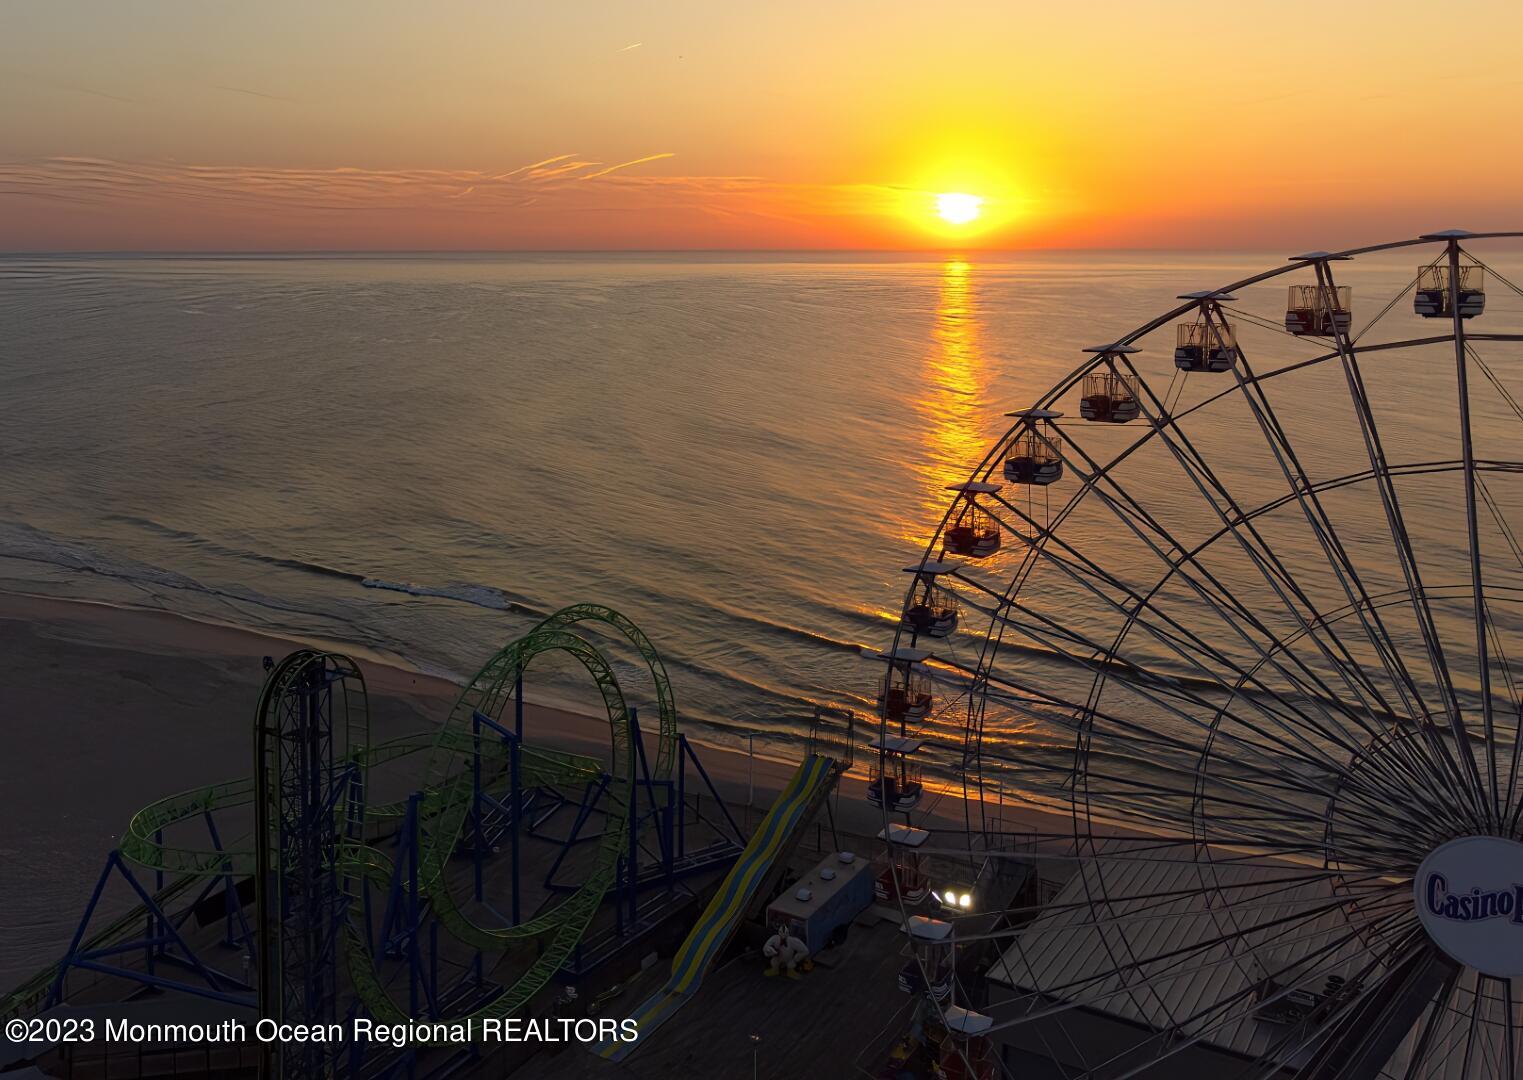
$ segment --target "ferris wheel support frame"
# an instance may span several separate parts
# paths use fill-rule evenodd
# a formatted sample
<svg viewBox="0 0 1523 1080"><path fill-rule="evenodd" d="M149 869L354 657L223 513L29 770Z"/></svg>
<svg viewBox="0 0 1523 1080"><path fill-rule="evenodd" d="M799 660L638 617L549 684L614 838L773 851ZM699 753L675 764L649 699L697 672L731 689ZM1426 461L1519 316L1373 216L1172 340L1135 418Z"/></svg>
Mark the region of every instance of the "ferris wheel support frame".
<svg viewBox="0 0 1523 1080"><path fill-rule="evenodd" d="M930 663L969 676L967 720L963 738L964 819L968 824L967 856L974 855L973 797L986 835L983 758L985 707L997 683L1015 695L1003 700L1070 704L1026 680L993 672L992 663L1009 628L1036 640L1094 650L1088 701L1076 707L1082 715L1076 736L1075 770L1089 754L1095 719L1126 723L1099 710L1099 696L1108 679L1128 665L1119 655L1122 642L1135 625L1190 662L1193 658L1180 646L1193 636L1187 626L1168 627L1169 616L1149 605L1169 581L1176 579L1219 614L1242 615L1251 627L1255 619L1198 558L1209 546L1229 534L1293 620L1293 635L1276 637L1260 622L1258 641L1243 633L1257 660L1247 669L1207 646L1200 652L1209 661L1236 673L1232 700L1248 700L1260 670L1271 670L1295 687L1320 689L1322 701L1310 701L1329 720L1328 728L1311 726L1316 735L1328 735L1333 719L1356 725L1372 742L1332 741L1350 757L1332 762L1334 774L1358 798L1338 809L1356 823L1372 821L1365 807L1398 794L1400 784L1431 776L1442 788L1442 794L1459 798L1490 832L1517 827L1523 807L1506 820L1497 754L1491 663L1491 625L1482 564L1480 508L1483 499L1516 552L1518 549L1480 477L1487 472L1519 473L1519 463L1478 458L1472 428L1469 374L1472 341L1523 342L1523 334L1471 333L1461 307L1461 241L1519 238L1523 231L1472 233L1455 230L1334 252L1315 252L1187 300L1111 344L1091 351L1100 354L1063 377L1026 412L1046 410L1102 366L1113 380L1130 380L1147 430L1112 460L1100 462L1057 424L1046 421L1058 463L1080 479L1080 491L1059 508L1056 523L1047 497L1046 524L999 492L954 498L939 522L918 566L923 571L952 522L982 503L1000 529L1022 544L1022 559L1003 594L955 568L947 577L991 599L990 627L975 665L938 653ZM1247 286L1310 268L1334 351L1256 373L1234 340L1233 386L1177 412L1170 408L1172 394L1158 395L1128 357L1131 344L1166 324L1194 312L1216 346L1231 340L1223 300ZM1432 1011L1418 1034L1411 1074L1421 1062L1459 981L1460 967L1419 932L1400 948L1371 963L1384 963L1387 975L1339 1007L1338 1016L1306 1037L1299 1049L1315 1052L1308 1070L1297 1074L1321 1078L1376 1074L1431 1004ZM1464 478L1467 588L1475 631L1475 658L1481 675L1479 731L1468 725L1431 601L1455 597L1461 587L1447 581L1425 582L1394 482L1396 477L1458 471ZM1461 428L1457 460L1393 460L1388 457L1358 359L1360 354L1453 342ZM1359 342L1350 319L1333 317L1340 293L1330 264L1359 255L1443 243L1448 301L1428 301L1417 313L1430 317L1448 302L1451 333L1369 344ZM1270 379L1335 359L1348 388L1369 468L1314 483L1292 446L1263 388ZM1289 490L1260 505L1240 505L1181 427L1180 419L1236 391L1247 402ZM1155 438L1218 517L1219 529L1194 547L1186 547L1143 508L1111 474L1121 462ZM1091 494L1169 569L1143 596L1075 550L1056 534L1064 516ZM1348 484L1374 482L1405 590L1373 591L1344 547L1320 496ZM1294 578L1254 527L1255 518L1296 501L1348 606L1329 610L1299 592ZM1109 645L1092 639L1020 602L1020 590L1036 566L1054 567L1125 618ZM1416 675L1407 667L1381 609L1409 601L1422 641L1422 654L1441 695L1439 709L1430 711ZM1389 755L1362 777L1354 768L1381 737L1379 716L1416 718L1415 739L1390 740ZM996 441L961 490L988 479L1021 434L1036 429L1040 421L1021 417ZM1367 642L1398 701L1390 700L1332 625L1349 618ZM1094 822L1088 769L1072 796L1075 844L1094 844L1080 815ZM1202 799L1211 744L1229 736L1220 729L1231 700L1214 709L1204 752L1197 761L1194 797ZM1335 681L1351 696L1347 701L1288 647L1301 638L1314 646ZM1198 707L1207 703L1183 688L1137 690L1154 705L1180 713L1169 696ZM1273 706L1252 700L1269 723L1286 721L1273 708L1286 705L1302 721L1299 708L1269 692ZM1479 973L1473 990L1476 1004L1488 978L1500 982L1511 1036L1511 984ZM1515 740L1513 768L1507 783L1507 801L1517 788L1520 740ZM905 633L916 634L902 622L885 656L898 656ZM1327 838L1334 835L1333 804L1318 818ZM1476 734L1484 741L1484 775L1469 741ZM1148 993L1146 986L1124 984L1117 994ZM1475 362L1500 390L1496 377L1476 354ZM1373 321L1379 321L1413 286L1409 285ZM906 593L906 611L921 576L917 573ZM885 829L885 841L891 857L896 843ZM888 717L880 716L880 735L888 734ZM1097 585L1118 586L1119 599ZM1197 835L1194 843L1209 846L1210 836ZM1140 1075L1143 1066L1118 1075ZM1439 733L1446 729L1455 749Z"/></svg>

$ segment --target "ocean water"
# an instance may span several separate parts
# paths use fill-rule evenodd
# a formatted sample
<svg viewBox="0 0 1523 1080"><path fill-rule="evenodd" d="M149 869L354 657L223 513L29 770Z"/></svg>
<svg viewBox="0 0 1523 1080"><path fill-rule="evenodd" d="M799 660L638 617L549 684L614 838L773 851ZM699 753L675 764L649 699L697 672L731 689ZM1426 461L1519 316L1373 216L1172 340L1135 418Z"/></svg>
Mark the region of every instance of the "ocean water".
<svg viewBox="0 0 1523 1080"><path fill-rule="evenodd" d="M1276 253L1089 253L958 257L557 255L302 257L4 257L0 273L0 588L158 608L263 630L346 643L460 680L550 610L581 600L607 603L639 622L666 658L686 728L704 740L736 744L749 733L786 755L813 704L847 704L869 711L881 666L867 657L892 640L907 575L947 505L946 485L963 480L1010 421L1085 358L1081 348L1110 340L1174 305L1179 292L1218 285L1282 262ZM1418 454L1427 442L1454 453L1454 421L1431 404L1453 380L1452 345L1373 387L1393 447ZM1278 398L1315 471L1362 458L1346 394L1308 381ZM1244 416L1203 411L1191 424L1233 486L1275 481L1262 448L1243 454ZM1360 323L1413 275L1416 256L1401 253L1348 264ZM1153 557L1113 522L1076 516L1065 534L1121 573ZM1179 470L1141 455L1127 482L1160 506L1196 499ZM1008 721L1031 754L1061 766L1073 746L1067 733L1045 734L1029 709ZM1260 367L1320 351L1244 322ZM531 679L530 695L576 702L587 694L574 672L548 664ZM1171 372L1172 328L1165 326L1140 359L1164 386ZM1350 503L1346 527L1354 545L1381 533L1370 505ZM1454 536L1451 513L1434 504L1414 527L1437 545ZM1020 571L1013 544L977 571L1001 589ZM1284 313L1278 280L1241 298L1272 321ZM1494 392L1479 410L1502 444L1514 419ZM966 615L954 647L975 656L990 626ZM1393 336L1430 331L1405 301L1386 321ZM1086 598L1055 583L1043 601L1086 618ZM1516 297L1494 287L1488 326L1516 316ZM1287 560L1320 558L1306 534L1281 537ZM1256 577L1242 566L1221 566L1229 586L1252 592ZM1215 390L1201 375L1181 393L1186 405ZM1507 345L1497 370L1512 380L1518 347ZM1517 256L1502 251L1495 264L1522 280ZM1167 666L1172 658L1138 640L1139 655ZM964 715L952 708L943 722L950 743Z"/></svg>
<svg viewBox="0 0 1523 1080"><path fill-rule="evenodd" d="M598 600L629 614L655 640L672 672L684 718L713 738L776 727L816 702L862 702L874 673L857 655L889 634L908 564L936 522L945 484L960 481L1017 407L1081 358L1075 345L1142 319L1187 283L1226 275L1237 263L1114 256L1016 261L608 256L328 258L10 258L0 261L4 418L0 438L0 586L164 608L266 630L351 642L460 679L472 674L493 650L563 603ZM571 673L547 672L544 692L576 697Z"/></svg>

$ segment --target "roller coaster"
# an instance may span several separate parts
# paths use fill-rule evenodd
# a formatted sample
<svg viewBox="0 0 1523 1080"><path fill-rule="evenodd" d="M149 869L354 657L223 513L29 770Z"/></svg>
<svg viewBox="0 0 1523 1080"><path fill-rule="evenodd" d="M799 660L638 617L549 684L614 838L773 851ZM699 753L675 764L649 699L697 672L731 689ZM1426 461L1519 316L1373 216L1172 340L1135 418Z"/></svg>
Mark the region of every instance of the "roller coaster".
<svg viewBox="0 0 1523 1080"><path fill-rule="evenodd" d="M566 971L585 970L596 917L614 900L613 938L630 937L656 917L647 894L683 875L733 863L745 843L693 749L678 731L677 712L665 666L649 640L629 619L601 605L577 605L559 611L495 654L465 688L438 730L372 743L366 687L358 665L347 656L304 648L272 664L258 700L253 775L167 797L137 812L105 867L66 954L0 1004L0 1015L27 1016L91 995L76 982L113 978L247 1008L283 1023L323 1024L366 1014L377 1022L404 1025L416 1020L479 1021L514 1016ZM610 752L607 760L525 745L523 686L529 665L551 653L577 661L596 686L607 717ZM389 1055L370 1045L270 1044L262 1071L271 1076L416 1075L420 1054L475 1054L473 1048L431 1047L426 1037ZM619 636L638 653L653 685L658 723L649 743L608 659L574 628L583 622ZM521 843L555 813L574 806L574 820L544 881L548 894L532 913L523 911ZM688 851L687 766L692 764L723 820L704 820L715 840ZM420 787L396 802L375 799L375 769L424 754ZM111 878L123 878L140 901L133 911L87 934ZM221 922L221 947L244 958L240 974L209 958L205 927ZM586 844L575 885L555 881L565 859ZM512 908L500 913L491 902L503 890Z"/></svg>

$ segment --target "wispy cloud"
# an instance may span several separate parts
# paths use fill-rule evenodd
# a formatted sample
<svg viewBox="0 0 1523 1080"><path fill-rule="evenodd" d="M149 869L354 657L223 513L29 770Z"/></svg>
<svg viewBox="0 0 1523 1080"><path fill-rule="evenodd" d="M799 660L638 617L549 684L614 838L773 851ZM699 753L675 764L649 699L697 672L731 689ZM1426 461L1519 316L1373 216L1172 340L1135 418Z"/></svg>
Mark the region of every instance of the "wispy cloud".
<svg viewBox="0 0 1523 1080"><path fill-rule="evenodd" d="M892 212L903 196L888 186L795 184L754 176L716 176L644 173L642 167L675 159L669 151L609 164L566 152L508 168L465 170L425 169L302 168L117 161L83 156L0 163L0 234L23 226L44 245L49 235L78 235L82 223L122 230L151 229L153 222L174 222L179 234L193 236L198 227L251 244L278 227L289 235L330 236L339 229L346 242L390 235L491 237L581 235L604 226L587 224L616 218L643 237L661 236L662 223L736 223L764 241L789 230L798 243L837 222ZM88 217L74 217L75 209L89 209Z"/></svg>
<svg viewBox="0 0 1523 1080"><path fill-rule="evenodd" d="M641 42L637 42L626 46L618 51L627 52L642 47L643 43Z"/></svg>
<svg viewBox="0 0 1523 1080"><path fill-rule="evenodd" d="M286 103L295 103L294 99L254 89L228 85L214 84L214 88L228 92Z"/></svg>
<svg viewBox="0 0 1523 1080"><path fill-rule="evenodd" d="M615 172L653 161L667 159L675 157L674 153L657 153L604 168L594 172L583 175L580 179L591 180L600 178Z"/></svg>
<svg viewBox="0 0 1523 1080"><path fill-rule="evenodd" d="M516 204L528 195L542 195L573 186L602 187L668 179L612 175L647 163L673 157L671 153L658 153L611 165L564 153L500 171L416 169L380 170L347 167L320 169L118 161L86 157L60 157L0 164L0 195L22 196L45 194L95 202L206 201L266 206L284 205L294 209L342 206L357 209L425 206L474 194L476 205Z"/></svg>

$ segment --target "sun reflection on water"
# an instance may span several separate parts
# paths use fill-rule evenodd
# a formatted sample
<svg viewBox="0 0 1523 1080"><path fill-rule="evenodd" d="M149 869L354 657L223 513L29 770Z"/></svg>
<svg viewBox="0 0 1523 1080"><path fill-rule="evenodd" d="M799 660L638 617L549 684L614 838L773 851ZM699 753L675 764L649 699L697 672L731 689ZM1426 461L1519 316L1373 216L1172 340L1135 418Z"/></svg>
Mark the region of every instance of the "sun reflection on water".
<svg viewBox="0 0 1523 1080"><path fill-rule="evenodd" d="M911 544L925 545L951 497L946 486L966 480L971 469L987 450L990 437L986 404L988 375L979 344L980 330L973 286L973 268L967 261L953 258L942 265L939 293L922 391L914 404L923 418L925 454L918 461L922 494L916 519L904 522L900 537Z"/></svg>

